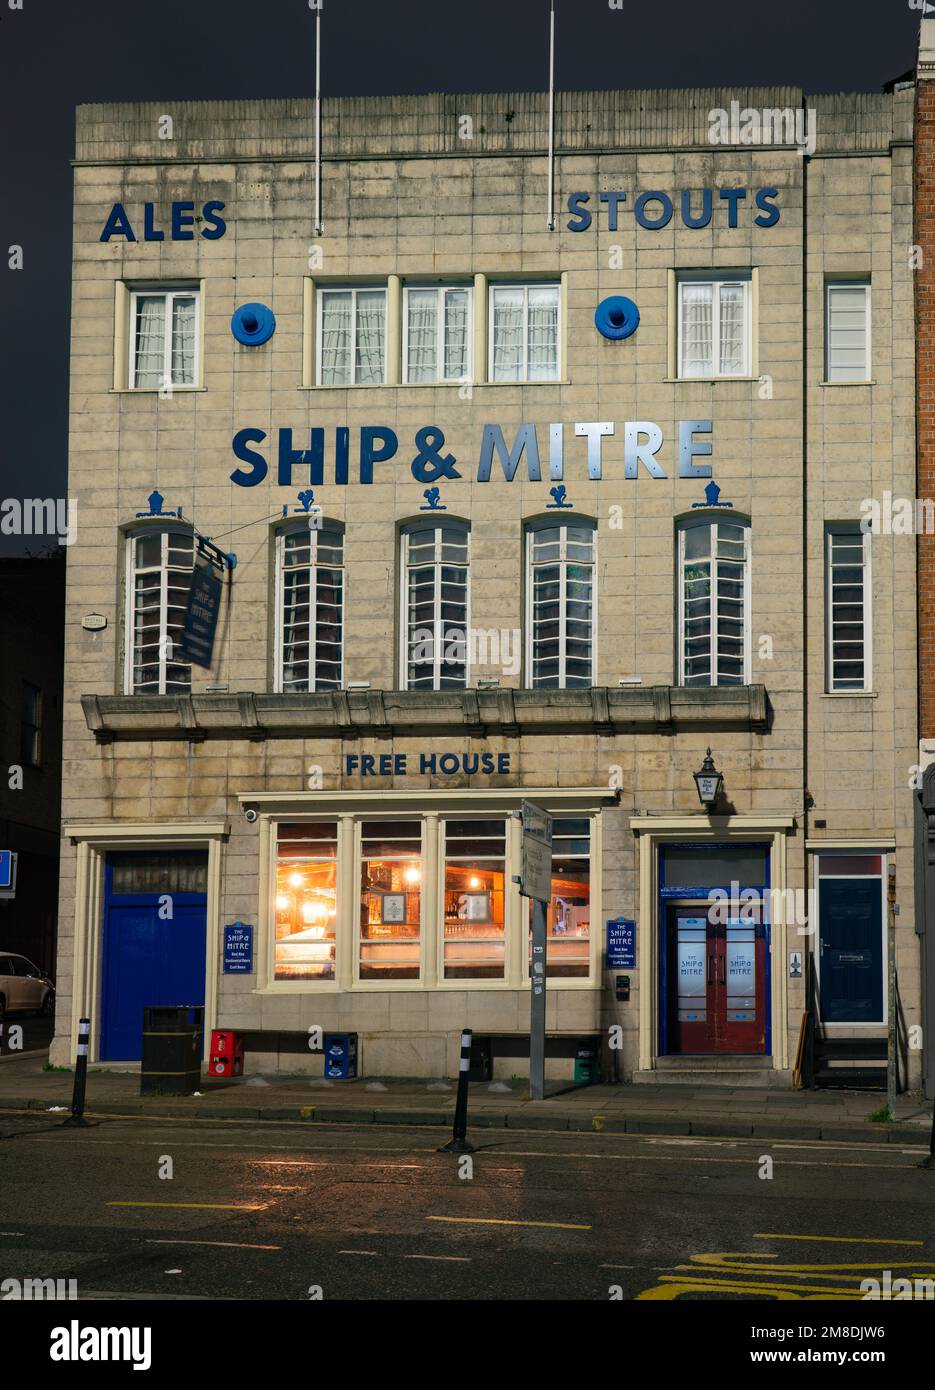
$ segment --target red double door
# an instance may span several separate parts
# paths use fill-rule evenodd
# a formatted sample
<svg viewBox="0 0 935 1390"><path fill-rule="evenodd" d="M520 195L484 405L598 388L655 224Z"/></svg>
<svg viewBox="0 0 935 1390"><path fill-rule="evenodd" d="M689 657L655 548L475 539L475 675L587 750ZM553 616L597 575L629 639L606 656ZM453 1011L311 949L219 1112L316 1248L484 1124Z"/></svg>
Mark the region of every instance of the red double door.
<svg viewBox="0 0 935 1390"><path fill-rule="evenodd" d="M766 1046L766 929L750 904L722 915L705 903L694 906L668 907L666 924L665 1049L667 1053L703 1054L707 1053L764 1054Z"/></svg>

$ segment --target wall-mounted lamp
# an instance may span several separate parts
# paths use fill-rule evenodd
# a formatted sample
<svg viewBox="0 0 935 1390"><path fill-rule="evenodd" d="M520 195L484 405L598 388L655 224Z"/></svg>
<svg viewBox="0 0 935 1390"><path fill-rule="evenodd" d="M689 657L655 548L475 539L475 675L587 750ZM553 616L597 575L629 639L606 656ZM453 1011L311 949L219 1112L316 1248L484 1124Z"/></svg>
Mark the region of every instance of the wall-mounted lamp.
<svg viewBox="0 0 935 1390"><path fill-rule="evenodd" d="M693 774L700 800L705 809L710 812L719 797L723 782L723 775L716 768L711 755L711 750L708 746L701 768Z"/></svg>

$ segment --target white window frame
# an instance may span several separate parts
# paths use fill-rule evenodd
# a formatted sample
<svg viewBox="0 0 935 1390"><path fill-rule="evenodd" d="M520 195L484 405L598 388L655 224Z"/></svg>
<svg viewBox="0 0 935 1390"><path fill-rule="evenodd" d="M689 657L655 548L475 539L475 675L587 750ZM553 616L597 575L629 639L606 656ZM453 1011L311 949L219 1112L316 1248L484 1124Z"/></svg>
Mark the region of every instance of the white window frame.
<svg viewBox="0 0 935 1390"><path fill-rule="evenodd" d="M404 691L426 689L408 686L408 650L409 628L408 602L409 590L408 582L409 574L408 549L410 536L434 530L436 558L434 562L433 615L440 607L441 568L445 562L441 559L440 548L443 543L440 533L443 522L439 521L425 524L415 523L401 527L399 542L399 690ZM472 588L472 564L471 525L459 518L450 518L467 538L467 580L465 590L465 680L463 686L441 687L439 683L443 645L439 640L441 616L433 616L433 677L432 690L469 688L471 680L471 651L470 632Z"/></svg>
<svg viewBox="0 0 935 1390"><path fill-rule="evenodd" d="M369 386L385 385L387 381L389 343L388 336L389 325L388 314L389 293L386 283L345 285L316 282L316 386L326 389L343 390L360 385ZM322 328L324 297L328 294L351 294L351 324L350 357L351 380L347 382L322 382L323 332ZM356 359L357 333L357 296L361 293L378 293L382 293L384 317L383 332L383 359L381 380L374 383L358 383L355 378L357 366Z"/></svg>
<svg viewBox="0 0 935 1390"><path fill-rule="evenodd" d="M342 537L342 561L340 567L329 564L323 568L340 568L342 575L341 598L340 677L336 689L342 689L344 684L347 598L346 532L344 524L323 519L322 528L310 529L312 558L308 567L310 574L310 633L312 637L310 648L317 642L317 592L316 573L318 566L318 538L322 529L338 529ZM274 659L274 693L283 693L284 638L285 548L285 535L304 529L299 525L287 525L277 528L275 539L275 566ZM286 693L315 693L317 689L315 682L315 659L310 656L310 682L308 692L298 692L293 689ZM326 691L335 687L327 686Z"/></svg>
<svg viewBox="0 0 935 1390"><path fill-rule="evenodd" d="M847 279L828 278L825 282L824 307L824 379L827 384L866 384L871 380L872 348L871 328L872 317L871 280L869 276ZM864 290L865 308L865 349L863 374L851 377L831 376L831 363L830 320L832 291L841 288Z"/></svg>
<svg viewBox="0 0 935 1390"><path fill-rule="evenodd" d="M872 588L871 531L862 531L860 523L826 523L824 531L825 597L824 617L825 623L825 693L838 696L859 695L873 690L872 651ZM833 642L831 537L835 535L850 534L853 530L861 535L863 578L863 629L864 667L863 684L859 687L839 687L834 686Z"/></svg>
<svg viewBox="0 0 935 1390"><path fill-rule="evenodd" d="M402 328L402 384L418 386L429 386L435 384L460 384L464 378L473 380L474 297L472 284L447 283L443 285L421 284L416 282L404 285ZM409 337L409 297L411 291L436 291L436 339L435 376L427 381L410 381L408 357ZM450 292L467 293L466 364L463 376L444 377L445 321L445 298Z"/></svg>
<svg viewBox="0 0 935 1390"><path fill-rule="evenodd" d="M261 810L259 827L260 863L258 924L264 938L257 951L258 995L390 992L487 992L507 994L528 986L529 900L521 897L512 877L521 859L521 826L512 812L520 807L522 788L508 794L484 796L470 805L450 802L450 792L413 794L404 804L387 805L381 793L337 793L334 798L300 795L293 806L277 805L276 810ZM505 966L503 979L444 979L445 820L505 819ZM418 978L402 980L360 979L360 894L363 822L368 821L421 821L420 853L424 876L420 907L420 965ZM279 824L337 820L337 905L334 978L329 980L275 979L276 861ZM586 807L574 808L558 800L552 808L553 816L590 820L589 881L591 910L590 967L587 977L549 977L549 990L587 991L590 995L599 989L603 947L602 860L603 809L608 807L602 795Z"/></svg>
<svg viewBox="0 0 935 1390"><path fill-rule="evenodd" d="M185 534L193 536L193 568L198 554L194 533L183 524L176 526L162 526L158 529L136 528L129 530L126 537L124 628L124 694L131 695L186 693L166 691L166 671L168 660L166 649L168 606L168 537L172 534ZM160 536L160 611L159 634L159 691L136 691L134 687L135 623L135 578L138 572L135 562L135 548L137 540L154 535ZM189 667L189 694L192 686L191 663L173 659L173 664Z"/></svg>
<svg viewBox="0 0 935 1390"><path fill-rule="evenodd" d="M813 852L812 879L815 913L813 944L813 958L820 998L821 981L820 879L846 878L855 877L847 874L825 875L820 874L820 861L822 857L859 857L879 855L881 860L880 886L881 900L881 928L882 1018L876 1021L821 1023L828 1036L848 1036L855 1030L878 1031L888 1023L889 1002L887 989L889 950L887 922L888 908L887 898L888 870L890 852L869 846L858 848L838 848L830 845L827 849ZM871 878L875 875L857 875L862 878Z"/></svg>
<svg viewBox="0 0 935 1390"><path fill-rule="evenodd" d="M729 275L718 272L702 272L686 271L676 273L677 292L676 305L676 373L679 380L695 381L743 379L752 375L753 347L753 277L751 272ZM705 284L712 286L712 372L689 376L684 369L683 308L683 286ZM724 373L714 370L714 364L720 362L720 293L723 286L741 284L744 292L743 322L744 346L742 369L735 373Z"/></svg>
<svg viewBox="0 0 935 1390"><path fill-rule="evenodd" d="M751 670L752 547L752 528L750 519L745 516L720 513L714 515L702 513L699 517L677 517L677 682L680 688L719 688L720 682L715 678L706 685L685 686L685 598L684 594L685 534L696 525L725 524L744 527L744 541L743 685L749 685L752 679ZM718 676L717 648L717 558L715 537L711 549L709 650L712 676Z"/></svg>
<svg viewBox="0 0 935 1390"><path fill-rule="evenodd" d="M554 820L587 819L589 823L588 849L590 922L589 929L589 972L587 976L565 977L546 975L548 991L558 988L585 988L600 983L599 964L603 957L604 943L604 921L599 884L602 846L600 839L603 823L601 811L580 811L553 809L551 813ZM522 985L527 988L530 983L529 958L533 903L531 899L521 898L519 929L521 937ZM521 842L521 826L517 825L517 834Z"/></svg>
<svg viewBox="0 0 935 1390"><path fill-rule="evenodd" d="M198 389L201 378L201 286L164 288L160 286L149 288L138 288L131 291L129 299L128 366L127 382L129 390L144 391L187 391ZM136 381L137 308L139 299L162 297L165 305L164 353L162 383L158 386L137 386ZM193 371L193 381L189 383L176 383L171 380L172 358L172 306L176 298L190 298L195 300L195 329Z"/></svg>
<svg viewBox="0 0 935 1390"><path fill-rule="evenodd" d="M598 527L595 519L588 516L571 518L561 515L553 519L536 519L525 522L525 639L524 643L525 671L524 689L591 689L597 684L598 660ZM566 683L566 667L567 653L566 632L567 602L566 585L563 578L559 618L559 684L555 686L533 686L534 617L534 594L533 537L543 529L561 528L559 561L563 576L567 563L567 527L585 523L593 531L592 555L591 642L591 680L589 686L576 685L569 688Z"/></svg>
<svg viewBox="0 0 935 1390"><path fill-rule="evenodd" d="M506 282L493 281L488 284L488 350L487 379L489 383L513 385L528 384L557 384L561 377L563 331L562 296L560 281L539 281ZM515 381L494 377L494 341L495 325L494 300L496 292L505 290L523 290L523 375ZM529 316L528 293L530 289L553 289L556 296L556 352L555 375L551 377L529 377Z"/></svg>

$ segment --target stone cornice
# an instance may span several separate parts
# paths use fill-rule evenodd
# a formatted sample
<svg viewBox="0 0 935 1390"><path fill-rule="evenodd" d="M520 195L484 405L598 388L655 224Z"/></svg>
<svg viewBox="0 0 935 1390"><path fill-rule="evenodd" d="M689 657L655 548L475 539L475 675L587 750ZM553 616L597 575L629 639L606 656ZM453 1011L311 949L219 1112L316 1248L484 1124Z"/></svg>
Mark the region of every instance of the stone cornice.
<svg viewBox="0 0 935 1390"><path fill-rule="evenodd" d="M670 686L557 690L490 689L434 692L382 690L347 690L309 694L230 693L171 696L82 695L81 702L88 728L99 744L113 741L239 739L254 741L289 738L378 739L415 736L493 738L581 733L602 736L640 733L669 734L690 728L769 731L770 707L764 685L713 687Z"/></svg>

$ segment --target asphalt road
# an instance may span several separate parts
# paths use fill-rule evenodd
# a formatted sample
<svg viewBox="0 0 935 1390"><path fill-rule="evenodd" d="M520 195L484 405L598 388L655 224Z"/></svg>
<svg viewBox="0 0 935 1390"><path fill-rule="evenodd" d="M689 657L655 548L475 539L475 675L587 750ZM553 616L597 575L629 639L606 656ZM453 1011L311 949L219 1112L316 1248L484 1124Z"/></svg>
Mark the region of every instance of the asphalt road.
<svg viewBox="0 0 935 1390"><path fill-rule="evenodd" d="M887 1147L475 1130L473 1163L436 1151L445 1133L420 1127L328 1127L221 1122L111 1121L81 1132L61 1128L61 1116L0 1115L0 1278L76 1278L79 1297L251 1299L400 1300L665 1300L676 1298L774 1299L779 1291L799 1297L861 1298L860 1280L869 1277L935 1278L935 1174L915 1167L923 1151Z"/></svg>

